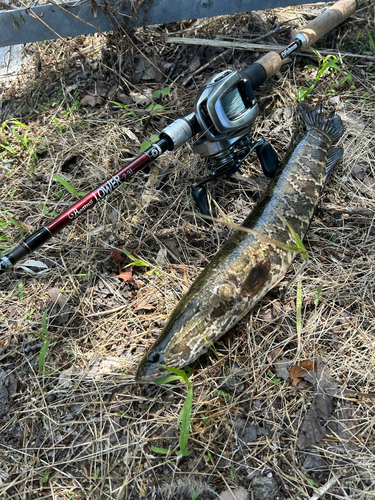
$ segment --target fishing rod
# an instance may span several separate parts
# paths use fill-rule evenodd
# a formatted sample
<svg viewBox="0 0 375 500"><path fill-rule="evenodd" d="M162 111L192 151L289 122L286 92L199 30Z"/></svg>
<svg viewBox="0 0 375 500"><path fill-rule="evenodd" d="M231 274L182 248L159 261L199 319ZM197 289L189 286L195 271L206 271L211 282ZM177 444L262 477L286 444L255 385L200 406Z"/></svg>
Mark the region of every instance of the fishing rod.
<svg viewBox="0 0 375 500"><path fill-rule="evenodd" d="M300 49L309 47L353 14L358 7L368 5L371 0L365 0L360 3L356 0L340 0L297 32L292 42L279 52L270 52L240 72L229 70L224 71L212 77L202 86L197 95L193 112L175 121L162 130L159 140L133 161L47 224L29 236L10 252L0 258L0 274L4 273L29 254L37 249L122 184L138 171L167 151L176 150L199 133L199 137L192 145L193 151L202 157L213 161L216 167L208 176L192 186L192 195L202 213L206 215L212 213L208 204L205 183L223 175L230 176L238 170L241 164L254 150L257 154L266 177L273 177L278 167L278 161L272 146L263 139L255 142L250 134L251 128L259 112L259 108L253 92L278 71L286 58Z"/></svg>

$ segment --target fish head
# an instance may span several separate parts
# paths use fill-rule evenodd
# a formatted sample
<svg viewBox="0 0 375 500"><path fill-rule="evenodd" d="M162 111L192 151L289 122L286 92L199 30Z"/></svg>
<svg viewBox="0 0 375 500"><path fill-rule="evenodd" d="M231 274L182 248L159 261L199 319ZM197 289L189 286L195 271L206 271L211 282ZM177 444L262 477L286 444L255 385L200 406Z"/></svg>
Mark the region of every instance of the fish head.
<svg viewBox="0 0 375 500"><path fill-rule="evenodd" d="M139 365L135 379L136 383L148 383L167 375L171 375L171 371L167 370L165 366L180 369L194 361L200 355L196 353L198 345L204 347L204 343L201 335L196 334L197 327L202 321L202 312L198 307L194 308L191 304L185 308L181 307L181 302L169 319L162 333L156 341L147 352Z"/></svg>
<svg viewBox="0 0 375 500"><path fill-rule="evenodd" d="M234 284L223 281L214 285L210 294L198 294L192 298L188 296L182 299L170 317L163 331L160 336L141 361L135 379L139 383L147 383L172 373L165 367L171 367L179 369L192 363L202 354L207 351L218 336L228 329L240 314L229 313L228 308L233 310L235 302L234 293Z"/></svg>

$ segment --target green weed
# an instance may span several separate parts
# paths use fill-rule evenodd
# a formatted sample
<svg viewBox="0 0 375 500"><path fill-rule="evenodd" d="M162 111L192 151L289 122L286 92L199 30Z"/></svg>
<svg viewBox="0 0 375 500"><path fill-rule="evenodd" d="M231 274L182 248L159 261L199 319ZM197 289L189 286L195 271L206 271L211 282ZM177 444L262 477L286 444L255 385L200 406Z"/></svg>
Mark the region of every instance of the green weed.
<svg viewBox="0 0 375 500"><path fill-rule="evenodd" d="M301 255L304 260L303 265L299 269L293 278L288 284L288 286L298 277L308 264L309 259L307 250L302 242L291 226L283 217L279 215L279 217L284 223L287 227L291 233L295 241ZM302 321L302 284L300 279L297 285L296 312L296 325L297 331L298 349L298 353L302 352L301 351L301 343Z"/></svg>
<svg viewBox="0 0 375 500"><path fill-rule="evenodd" d="M206 452L208 453L204 456L204 461L207 463L211 461L214 466L215 463L214 458L213 458L211 453L210 452Z"/></svg>
<svg viewBox="0 0 375 500"><path fill-rule="evenodd" d="M49 472L42 473L43 477L42 479L42 483L48 483L50 474L51 474L50 470Z"/></svg>
<svg viewBox="0 0 375 500"><path fill-rule="evenodd" d="M77 123L77 126L78 130L81 130L88 125L88 122L82 121L81 121Z"/></svg>
<svg viewBox="0 0 375 500"><path fill-rule="evenodd" d="M191 383L187 377L191 375L191 370L187 369L190 373L187 374L185 371L166 366L163 367L170 371L175 375L168 375L155 380L155 384L163 384L178 380L186 383L188 388L187 395L177 422L177 429L180 429L180 441L179 439L180 448L176 455L185 456L189 455L193 452L187 450L190 426L193 395L193 388ZM161 453L169 453L169 450L152 446L151 448L154 452Z"/></svg>
<svg viewBox="0 0 375 500"><path fill-rule="evenodd" d="M233 398L230 394L218 389L216 389L214 390L218 393L217 394L223 397L227 397L229 399L230 403L232 402Z"/></svg>
<svg viewBox="0 0 375 500"><path fill-rule="evenodd" d="M140 151L143 152L144 152L149 148L150 148L153 142L157 142L159 140L159 136L155 134L150 136L150 141L143 141L140 147Z"/></svg>
<svg viewBox="0 0 375 500"><path fill-rule="evenodd" d="M17 221L13 218L12 219L13 214L10 212L6 210L4 210L4 214L12 216L6 221L0 218L0 229L3 230L12 225L14 225L23 231L24 229L24 227Z"/></svg>
<svg viewBox="0 0 375 500"><path fill-rule="evenodd" d="M28 164L35 163L38 159L37 152L46 149L39 144L42 142L43 138L33 136L30 127L16 119L12 119L4 122L1 128L1 135L4 137L8 144L0 144L0 145L5 151L4 153L9 157L19 157L25 155L28 157ZM9 128L13 137L10 139L5 138L4 132L7 127ZM24 130L23 135L19 129Z"/></svg>
<svg viewBox="0 0 375 500"><path fill-rule="evenodd" d="M304 246L301 241L299 246L290 245L278 240L269 237L258 231L242 226L233 223L226 220L224 221L216 217L201 214L200 217L221 224L225 225L233 229L251 234L255 236L265 243L274 245L279 248L296 253L307 254L307 252ZM287 224L288 227L290 227L283 217L279 216L280 219ZM186 215L195 215L191 212L186 212ZM299 237L296 235L297 239Z"/></svg>
<svg viewBox="0 0 375 500"><path fill-rule="evenodd" d="M153 97L156 99L162 96L167 95L170 93L171 89L170 87L164 87L163 89L157 90L153 93Z"/></svg>
<svg viewBox="0 0 375 500"><path fill-rule="evenodd" d="M310 478L306 478L306 479L310 485L315 486L313 487L319 488L320 486L320 484L315 481L314 480Z"/></svg>
<svg viewBox="0 0 375 500"><path fill-rule="evenodd" d="M201 330L201 326L199 322L197 325L198 330L199 329L205 343L212 352L218 361L220 358L220 357L213 342L207 339L206 335L205 335L204 331ZM203 326L204 326L205 329L207 327L207 323L205 322Z"/></svg>
<svg viewBox="0 0 375 500"><path fill-rule="evenodd" d="M140 119L137 114L133 111L127 106L121 103L113 101L109 101L109 102L118 106L125 110L124 116L128 116L128 115L132 116L138 120Z"/></svg>
<svg viewBox="0 0 375 500"><path fill-rule="evenodd" d="M301 87L298 88L299 95L298 99L302 101L309 96L326 73L333 75L336 70L339 73L345 77L340 81L336 81L336 85L342 85L347 82L352 85L353 79L352 75L348 72L344 70L338 65L342 60L342 58L333 55L329 55L323 58L316 50L312 49L318 57L318 66L310 65L305 66L306 69L312 69L317 71L315 79L312 85L309 88Z"/></svg>
<svg viewBox="0 0 375 500"><path fill-rule="evenodd" d="M204 413L201 413L201 416L203 421L206 426L210 426L211 424L210 420L206 417Z"/></svg>
<svg viewBox="0 0 375 500"><path fill-rule="evenodd" d="M19 298L21 302L22 301L24 297L25 294L24 289L23 283L21 280L18 285L19 294Z"/></svg>
<svg viewBox="0 0 375 500"><path fill-rule="evenodd" d="M32 319L33 316L35 312L35 308L30 311L30 312L25 314L22 319L25 320Z"/></svg>
<svg viewBox="0 0 375 500"><path fill-rule="evenodd" d="M44 203L41 202L41 206L44 214L46 214L46 215L54 218L58 216L58 212L48 211Z"/></svg>
<svg viewBox="0 0 375 500"><path fill-rule="evenodd" d="M267 376L271 378L271 379L274 383L276 386L276 388L281 380L281 378L276 377L276 375L271 372L269 372L268 371Z"/></svg>
<svg viewBox="0 0 375 500"><path fill-rule="evenodd" d="M302 285L301 280L299 280L297 286L296 307L296 324L297 334L298 344L300 347L301 343L302 321ZM300 348L299 351L300 353Z"/></svg>
<svg viewBox="0 0 375 500"><path fill-rule="evenodd" d="M300 253L302 258L307 262L308 260L308 253L304 245L289 223L287 222L285 218L280 215L278 216L280 220L285 224L291 233L296 243L297 247L289 246L291 251L298 253ZM295 247L298 250L294 250Z"/></svg>
<svg viewBox="0 0 375 500"><path fill-rule="evenodd" d="M67 181L62 178L56 174L53 174L54 178L62 185L67 189L67 191L79 197L85 196L86 194L87 193L81 192L77 192L73 186Z"/></svg>
<svg viewBox="0 0 375 500"><path fill-rule="evenodd" d="M319 302L320 298L321 297L323 288L321 284L319 285L318 286L316 292L317 296L315 300L314 301L315 306L317 307Z"/></svg>
<svg viewBox="0 0 375 500"><path fill-rule="evenodd" d="M148 105L146 109L149 111L153 111L155 113L160 113L164 111L164 109L162 105L160 104L152 103Z"/></svg>
<svg viewBox="0 0 375 500"><path fill-rule="evenodd" d="M67 109L63 109L60 113L63 117L63 118L68 119L72 117L74 113L75 112L79 109L80 103L79 97L79 93L77 93L73 96L71 104L67 103Z"/></svg>
<svg viewBox="0 0 375 500"><path fill-rule="evenodd" d="M369 30L369 28L370 27L366 26L366 30L369 38L370 48L371 52L375 53L375 43L373 38Z"/></svg>
<svg viewBox="0 0 375 500"><path fill-rule="evenodd" d="M55 126L57 132L62 135L67 131L67 125L65 124L60 124L60 122L57 117L53 117L51 121Z"/></svg>
<svg viewBox="0 0 375 500"><path fill-rule="evenodd" d="M131 253L127 251L125 247L123 247L123 251L128 258L132 261L129 265L128 263L124 268L132 266L145 267L151 267L152 269L145 274L150 275L154 273L160 278L160 274L158 270L154 268L147 262L140 259L138 259L131 254Z"/></svg>
<svg viewBox="0 0 375 500"><path fill-rule="evenodd" d="M156 114L164 111L164 109L163 105L156 103L152 102L146 109L149 111L151 111ZM165 87L165 88L158 90L156 90L153 94L153 98L157 99L170 93L171 89L170 87Z"/></svg>
<svg viewBox="0 0 375 500"><path fill-rule="evenodd" d="M360 50L359 50L358 54L360 54L366 49L366 45L361 41L359 39L360 33L361 35L361 30L360 30L357 36L355 41L350 41L350 43L354 45L358 45L360 46Z"/></svg>

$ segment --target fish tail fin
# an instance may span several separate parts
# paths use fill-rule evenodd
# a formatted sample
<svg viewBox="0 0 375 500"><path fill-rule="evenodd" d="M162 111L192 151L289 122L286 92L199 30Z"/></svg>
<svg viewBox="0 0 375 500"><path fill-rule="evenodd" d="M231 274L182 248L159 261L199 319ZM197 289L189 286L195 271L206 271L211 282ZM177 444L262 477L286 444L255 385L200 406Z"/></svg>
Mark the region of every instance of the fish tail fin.
<svg viewBox="0 0 375 500"><path fill-rule="evenodd" d="M331 113L325 125L323 130L329 135L332 141L333 142L339 139L339 137L343 134L344 128L341 118L337 115L333 113Z"/></svg>
<svg viewBox="0 0 375 500"><path fill-rule="evenodd" d="M343 134L344 128L341 118L337 115L332 112L326 123L323 125L323 105L321 101L315 108L311 108L302 103L299 104L299 110L308 130L312 127L316 128L321 129L328 134L333 143L335 141Z"/></svg>

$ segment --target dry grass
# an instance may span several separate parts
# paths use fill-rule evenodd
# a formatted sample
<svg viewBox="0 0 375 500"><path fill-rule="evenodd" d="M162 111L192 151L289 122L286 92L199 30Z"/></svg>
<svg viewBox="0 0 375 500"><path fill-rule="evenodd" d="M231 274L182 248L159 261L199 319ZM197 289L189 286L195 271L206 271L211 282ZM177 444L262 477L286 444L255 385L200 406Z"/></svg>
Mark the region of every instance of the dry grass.
<svg viewBox="0 0 375 500"><path fill-rule="evenodd" d="M150 170L139 174L33 255L48 265L48 273L32 277L17 269L0 279L1 368L16 378L17 388L9 393L8 408L1 417L0 454L0 497L7 499L49 498L192 499L192 490L202 499L214 498L226 487L249 487L254 476L272 474L279 486L279 498L307 499L317 492L307 478L322 486L330 480L330 489L319 498L368 500L375 498L374 413L374 352L375 182L372 61L344 58L343 67L354 75L355 89L335 84L340 75L322 80L312 94L311 103L325 97L329 107L334 105L344 120L344 158L334 172L305 242L311 260L302 275L302 351L297 353L296 284L287 285L302 263L298 258L283 281L211 352L193 366L194 399L189 447L194 453L182 459L153 453L150 446L178 449L176 422L186 394L184 386L134 385L134 372L146 348L154 342L166 318L191 283L225 241L231 230L218 224L210 228L198 217L183 215L194 210L189 187L209 170L207 165L192 154L190 145L164 155ZM42 73L28 69L27 77L4 87L1 119L17 118L29 126L31 139L47 148L35 163L11 135L6 135L15 149L13 164L0 165L2 220L15 219L26 231L12 224L2 230L2 245L9 248L53 217L76 200L53 178L53 172L63 177L81 193L91 190L139 154L139 144L191 108L197 90L207 76L226 67L242 68L259 55L238 50L184 86L196 48L184 50L169 83L173 91L163 99L163 113L154 116L141 104L128 103L139 120L109 102L108 91L114 87L124 94L159 90L181 48L163 44L163 37L170 33L209 38L225 34L248 40L247 22L260 23L258 15L246 14L166 27L115 35L108 41L99 35L43 44L41 48ZM313 390L309 383L296 391L290 380L273 381L275 352L293 362L322 357L339 387L325 439L303 452L296 447L298 429L312 402ZM305 85L307 59L298 58L257 93L262 112L254 127L254 137L265 136L282 156L299 120L294 109L298 86ZM222 179L210 187L220 212L239 224L267 184L254 157L245 165L241 182ZM373 27L373 10L365 8L320 44L320 48L336 48L339 40L347 52L361 29L363 43L368 19ZM125 245L153 267L133 269L134 283L120 280L111 252ZM140 57L147 57L162 73L157 81L134 83L134 70ZM261 13L261 17L289 19L294 28L305 23L306 7ZM42 315L47 308L50 342L41 378L38 374L38 360L42 342ZM106 84L102 106L84 109L76 104L90 91L98 96ZM256 423L263 431L254 442L243 442L240 430ZM289 35L281 33L269 43L288 41ZM319 302L315 305L318 284L324 288Z"/></svg>

